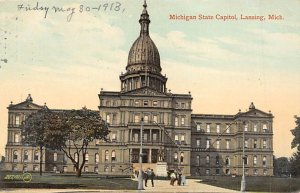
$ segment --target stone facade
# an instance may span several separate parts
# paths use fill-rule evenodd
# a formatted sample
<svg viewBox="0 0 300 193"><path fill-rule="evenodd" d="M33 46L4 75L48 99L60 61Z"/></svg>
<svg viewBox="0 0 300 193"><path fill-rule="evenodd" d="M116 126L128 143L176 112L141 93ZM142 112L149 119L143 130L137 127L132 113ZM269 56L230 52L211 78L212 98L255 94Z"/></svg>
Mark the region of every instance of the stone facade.
<svg viewBox="0 0 300 193"><path fill-rule="evenodd" d="M156 165L165 166L170 170L181 168L185 175L221 175L242 174L243 134L245 139L246 175L273 175L273 148L272 144L273 134L273 129L272 125L273 115L257 109L251 104L248 112L239 112L234 115L222 115L192 114L192 94L175 94L167 90L167 77L161 74L160 58L158 50L150 37L149 28L150 21L146 3L139 20L141 27L140 35L130 49L125 73L120 74L121 91L106 91L102 90L99 94L99 114L109 125L110 133L108 142L96 140L89 145L88 154L84 157L87 161L83 171L101 174L129 174L138 169L141 128L141 122L143 129L143 168L153 168L156 173ZM39 171L39 152L36 148L22 145L21 131L19 127L29 114L44 107L33 103L30 94L25 101L15 105L11 104L8 108L8 136L6 150L5 170L16 171ZM73 165L62 152L45 149L42 167L44 171L53 172L75 172Z"/></svg>

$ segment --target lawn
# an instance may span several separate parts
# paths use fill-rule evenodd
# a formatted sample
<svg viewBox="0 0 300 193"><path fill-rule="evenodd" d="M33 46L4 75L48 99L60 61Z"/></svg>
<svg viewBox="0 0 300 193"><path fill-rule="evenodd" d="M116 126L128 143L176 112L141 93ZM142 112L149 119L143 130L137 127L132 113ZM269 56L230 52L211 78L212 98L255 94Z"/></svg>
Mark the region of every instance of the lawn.
<svg viewBox="0 0 300 193"><path fill-rule="evenodd" d="M289 178L267 177L246 177L246 189L247 191L258 192L288 192L299 191L300 189L300 178ZM231 178L233 177L210 176L212 177L202 177L200 183L208 184L211 185L219 187L226 188L234 190L240 190L241 178L242 177Z"/></svg>
<svg viewBox="0 0 300 193"><path fill-rule="evenodd" d="M41 176L36 173L32 174L32 179L30 182L26 182L19 180L20 181L14 180L3 180L3 178L7 173L5 174L2 173L2 177L0 183L0 188L64 188L62 189L69 188L75 188L98 189L104 189L119 190L123 189L130 190L136 190L138 185L136 181L132 181L131 179L127 178L109 178L103 177L105 176L100 177L96 175L84 175L78 179L75 175L62 175L44 174ZM10 174L22 175L22 173L8 173Z"/></svg>

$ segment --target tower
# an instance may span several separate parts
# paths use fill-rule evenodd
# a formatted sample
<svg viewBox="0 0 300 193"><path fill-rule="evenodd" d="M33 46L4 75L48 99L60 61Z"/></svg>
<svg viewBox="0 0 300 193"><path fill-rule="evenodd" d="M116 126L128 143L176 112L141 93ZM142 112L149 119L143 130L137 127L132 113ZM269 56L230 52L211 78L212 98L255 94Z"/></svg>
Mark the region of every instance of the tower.
<svg viewBox="0 0 300 193"><path fill-rule="evenodd" d="M121 85L121 92L126 92L134 90L139 88L148 87L154 90L163 93L167 91L166 86L167 78L161 74L160 57L159 52L154 42L150 37L149 30L150 19L148 14L146 0L143 6L144 7L141 15L139 21L141 28L139 37L135 41L132 46L129 52L127 65L126 68L126 73L120 75Z"/></svg>

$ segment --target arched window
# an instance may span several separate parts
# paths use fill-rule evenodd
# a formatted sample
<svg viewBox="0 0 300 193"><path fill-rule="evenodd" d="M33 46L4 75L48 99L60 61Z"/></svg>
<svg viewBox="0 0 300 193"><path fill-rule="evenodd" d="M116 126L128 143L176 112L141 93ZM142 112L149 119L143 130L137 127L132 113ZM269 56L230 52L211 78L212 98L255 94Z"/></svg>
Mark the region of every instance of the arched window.
<svg viewBox="0 0 300 193"><path fill-rule="evenodd" d="M17 133L15 133L14 136L14 142L18 143L19 142L20 142L19 138L19 134Z"/></svg>
<svg viewBox="0 0 300 193"><path fill-rule="evenodd" d="M38 161L39 159L39 153L36 149L34 152L34 161Z"/></svg>
<svg viewBox="0 0 300 193"><path fill-rule="evenodd" d="M79 161L79 157L77 152L75 153L74 154L74 158L77 163Z"/></svg>
<svg viewBox="0 0 300 193"><path fill-rule="evenodd" d="M116 154L114 149L111 154L111 159L112 161L116 161Z"/></svg>
<svg viewBox="0 0 300 193"><path fill-rule="evenodd" d="M228 157L226 157L225 162L226 166L229 166L230 164L230 158Z"/></svg>
<svg viewBox="0 0 300 193"><path fill-rule="evenodd" d="M107 149L105 152L105 161L108 161L109 159L109 153Z"/></svg>
<svg viewBox="0 0 300 193"><path fill-rule="evenodd" d="M84 168L84 172L88 172L88 166L85 166Z"/></svg>
<svg viewBox="0 0 300 193"><path fill-rule="evenodd" d="M256 166L257 164L257 156L254 156L253 159L253 165Z"/></svg>
<svg viewBox="0 0 300 193"><path fill-rule="evenodd" d="M181 152L180 157L180 162L183 162L184 158L184 152Z"/></svg>
<svg viewBox="0 0 300 193"><path fill-rule="evenodd" d="M24 153L24 162L27 162L29 157L28 154L28 150L25 150Z"/></svg>
<svg viewBox="0 0 300 193"><path fill-rule="evenodd" d="M177 162L178 160L178 153L176 152L174 152L174 162Z"/></svg>
<svg viewBox="0 0 300 193"><path fill-rule="evenodd" d="M15 150L13 152L13 159L15 163L18 159L18 152L19 151Z"/></svg>
<svg viewBox="0 0 300 193"><path fill-rule="evenodd" d="M206 164L210 164L210 156L208 154L206 157Z"/></svg>
<svg viewBox="0 0 300 193"><path fill-rule="evenodd" d="M97 152L95 155L95 163L99 163L99 154Z"/></svg>
<svg viewBox="0 0 300 193"><path fill-rule="evenodd" d="M57 160L57 153L55 151L53 154L53 161L56 162Z"/></svg>
<svg viewBox="0 0 300 193"><path fill-rule="evenodd" d="M266 166L267 159L265 155L263 158L262 165L265 166Z"/></svg>
<svg viewBox="0 0 300 193"><path fill-rule="evenodd" d="M87 163L89 160L89 154L87 152L85 155L85 162Z"/></svg>
<svg viewBox="0 0 300 193"><path fill-rule="evenodd" d="M216 156L216 165L219 165L220 164L219 160L219 156Z"/></svg>

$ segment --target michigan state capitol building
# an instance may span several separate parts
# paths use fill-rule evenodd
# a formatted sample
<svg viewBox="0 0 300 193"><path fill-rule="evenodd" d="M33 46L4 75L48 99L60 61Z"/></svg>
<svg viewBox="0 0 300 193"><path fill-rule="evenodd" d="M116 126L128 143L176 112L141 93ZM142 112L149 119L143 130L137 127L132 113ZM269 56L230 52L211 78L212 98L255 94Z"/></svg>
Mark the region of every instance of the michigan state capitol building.
<svg viewBox="0 0 300 193"><path fill-rule="evenodd" d="M139 20L141 27L139 36L133 44L129 52L126 73L122 73L119 77L121 85L121 91L100 91L99 96L99 114L109 125L110 133L108 142L96 140L89 145L88 153L85 157L87 162L83 172L116 175L129 174L138 169L141 119L143 119L143 152L142 159L144 168L152 168L159 174L163 175L164 171L180 168L187 175L242 175L243 160L245 163L245 174L253 176L273 175L273 115L257 109L252 102L246 112L240 111L231 115L209 114L192 114L192 94L176 94L167 89L167 77L161 73L160 55L158 49L149 34L149 27L150 21L146 2ZM39 151L36 147L23 146L21 142L21 131L19 127L29 114L44 107L34 103L32 98L29 94L26 100L17 104L11 103L8 107L8 135L5 153L5 170L14 171L39 171ZM49 172L63 171L68 172L75 172L72 162L61 152L46 149L42 166L44 171ZM245 158L243 159L243 142L245 149Z"/></svg>

